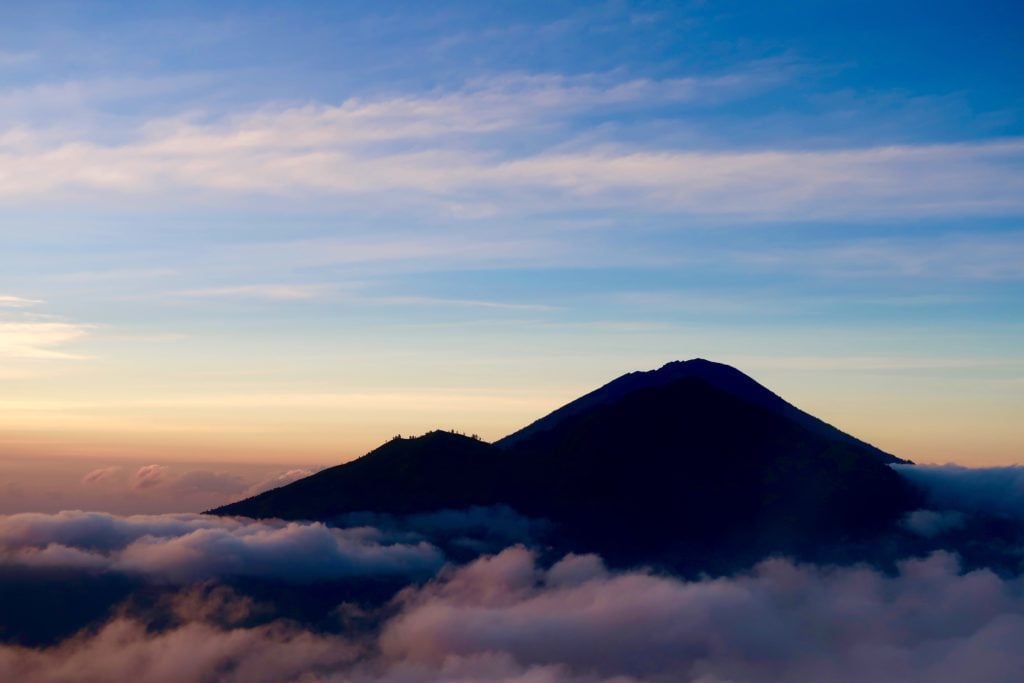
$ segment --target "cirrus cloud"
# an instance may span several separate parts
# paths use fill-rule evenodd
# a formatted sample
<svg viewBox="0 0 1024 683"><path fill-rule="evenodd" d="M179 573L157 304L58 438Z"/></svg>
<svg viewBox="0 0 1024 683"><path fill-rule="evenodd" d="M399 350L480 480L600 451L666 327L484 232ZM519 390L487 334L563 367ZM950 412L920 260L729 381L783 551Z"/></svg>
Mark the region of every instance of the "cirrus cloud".
<svg viewBox="0 0 1024 683"><path fill-rule="evenodd" d="M849 217L1017 214L1024 210L1024 175L1020 170L1024 141L1018 138L951 144L896 145L839 149L731 148L704 149L665 144L655 149L605 136L589 142L575 140L568 123L580 112L595 106L648 108L659 102L686 102L759 80L742 77L624 81L594 76L567 77L518 75L444 91L292 106L265 107L220 118L181 117L143 122L120 139L101 141L80 135L60 140L21 127L0 155L0 200L26 203L53 196L94 200L97 196L174 198L186 193L237 200L254 194L291 200L297 195L316 198L399 197L467 215L520 211L524 205L552 208L627 208L762 220Z"/></svg>

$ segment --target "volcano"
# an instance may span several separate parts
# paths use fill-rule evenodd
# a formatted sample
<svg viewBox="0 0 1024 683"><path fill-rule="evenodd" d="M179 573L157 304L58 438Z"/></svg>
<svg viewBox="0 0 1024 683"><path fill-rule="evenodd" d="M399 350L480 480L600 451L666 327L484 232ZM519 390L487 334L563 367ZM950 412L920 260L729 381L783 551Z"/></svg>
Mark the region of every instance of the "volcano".
<svg viewBox="0 0 1024 683"><path fill-rule="evenodd" d="M351 513L370 512L399 515L483 506L505 505L525 516L548 520L555 531L549 541L561 549L598 552L614 564L660 564L683 570L724 570L775 552L822 560L831 550L881 536L906 512L920 505L915 491L888 465L906 462L803 412L735 368L701 359L673 362L655 370L624 375L493 444L441 430L414 438L397 438L359 458L257 496L210 511L218 515L330 521Z"/></svg>

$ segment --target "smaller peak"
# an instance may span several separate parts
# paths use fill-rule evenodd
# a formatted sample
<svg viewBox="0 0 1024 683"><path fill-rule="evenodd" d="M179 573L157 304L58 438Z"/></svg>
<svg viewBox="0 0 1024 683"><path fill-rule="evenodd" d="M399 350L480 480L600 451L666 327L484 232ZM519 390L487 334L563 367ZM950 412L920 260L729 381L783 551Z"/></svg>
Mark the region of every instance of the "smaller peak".
<svg viewBox="0 0 1024 683"><path fill-rule="evenodd" d="M474 434L467 434L453 430L436 429L427 432L420 436L416 437L411 437L410 440L421 441L461 442L468 441L478 442L481 441L480 437Z"/></svg>

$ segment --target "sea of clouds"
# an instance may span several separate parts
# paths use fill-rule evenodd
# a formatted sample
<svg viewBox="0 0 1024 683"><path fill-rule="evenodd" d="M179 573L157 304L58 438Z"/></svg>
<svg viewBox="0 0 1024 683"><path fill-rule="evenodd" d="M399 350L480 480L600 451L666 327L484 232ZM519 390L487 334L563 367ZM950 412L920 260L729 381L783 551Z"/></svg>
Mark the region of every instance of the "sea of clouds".
<svg viewBox="0 0 1024 683"><path fill-rule="evenodd" d="M1024 578L1021 571L964 566L953 546L902 559L891 566L818 566L772 557L731 576L685 578L645 568L611 569L595 554L551 555L550 549L530 547L531 523L506 509L482 509L421 516L409 523L372 515L344 526L187 515L123 516L96 513L24 514L0 516L0 568L13 573L59 571L85 576L128 576L136 587L76 633L44 644L25 644L9 634L0 647L0 679L44 683L135 680L162 682L382 681L390 683L500 681L512 683L603 682L782 683L888 681L942 683L1018 683L1024 663ZM915 512L902 522L907 532L940 540L970 529L984 490L1013 493L1020 469L991 471L915 468L914 481L927 482L936 509ZM278 585L285 595L329 596L323 587L384 578L397 587L378 600L340 600L324 606L326 617L299 619L274 602L274 592L252 592L246 579ZM501 527L504 540L520 534L526 540L464 562L454 561L437 538L471 536L492 526ZM1024 525L1023 508L1005 500L984 510Z"/></svg>

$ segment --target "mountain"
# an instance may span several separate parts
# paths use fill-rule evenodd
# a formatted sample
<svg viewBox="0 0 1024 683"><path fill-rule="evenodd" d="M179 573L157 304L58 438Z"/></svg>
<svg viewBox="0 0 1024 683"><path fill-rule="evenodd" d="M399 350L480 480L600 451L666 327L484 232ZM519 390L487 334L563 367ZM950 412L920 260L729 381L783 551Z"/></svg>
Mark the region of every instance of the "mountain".
<svg viewBox="0 0 1024 683"><path fill-rule="evenodd" d="M845 433L819 419L800 410L737 369L727 365L698 358L693 360L671 362L656 370L628 373L564 406L497 442L498 447L510 448L530 436L549 430L571 417L613 402L638 389L662 386L687 378L697 378L716 388L777 415L788 419L825 438L856 445L871 453L883 462L909 464L909 461L896 457Z"/></svg>
<svg viewBox="0 0 1024 683"><path fill-rule="evenodd" d="M213 514L268 518L325 520L348 513L365 511L406 514L493 504L499 495L497 480L502 453L492 444L449 432L434 431L417 438L395 438L362 457L350 462L326 469L290 484L214 510Z"/></svg>
<svg viewBox="0 0 1024 683"><path fill-rule="evenodd" d="M918 505L917 494L887 464L903 461L804 413L734 368L700 359L671 363L655 371L626 374L492 445L453 433L435 432L414 439L396 439L358 459L264 494L214 510L214 514L327 520L346 513L366 511L400 514L502 504L524 515L551 520L557 529L550 542L566 549L599 552L615 564L651 563L692 570L726 569L777 551L817 559L834 548L882 534L904 513Z"/></svg>

